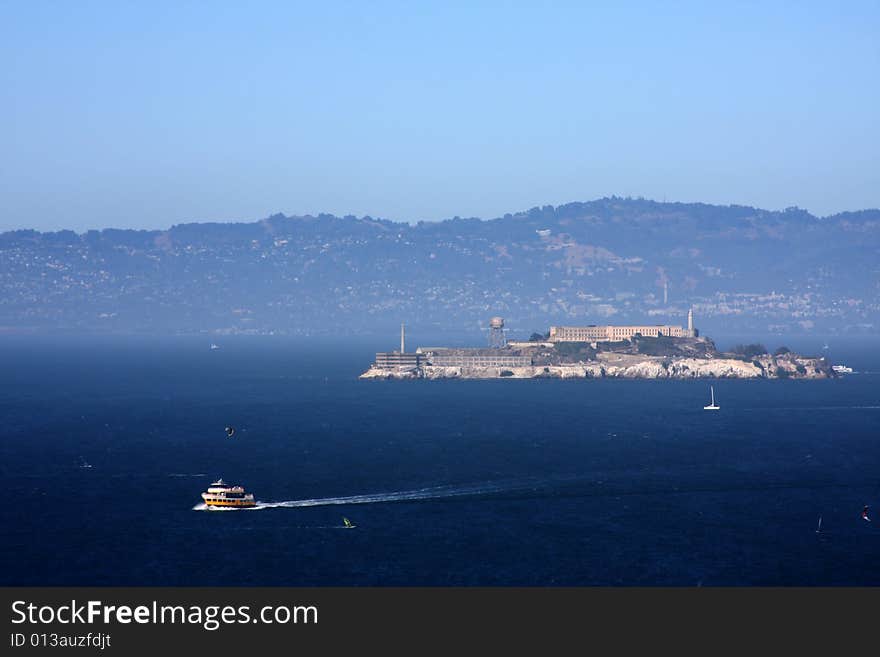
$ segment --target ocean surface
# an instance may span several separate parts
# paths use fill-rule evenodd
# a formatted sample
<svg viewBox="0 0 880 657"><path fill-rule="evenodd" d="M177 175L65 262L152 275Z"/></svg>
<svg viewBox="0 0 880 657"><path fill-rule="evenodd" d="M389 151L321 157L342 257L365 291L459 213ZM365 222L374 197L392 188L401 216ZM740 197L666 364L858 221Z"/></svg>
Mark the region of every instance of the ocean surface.
<svg viewBox="0 0 880 657"><path fill-rule="evenodd" d="M210 350L208 337L99 339L2 337L0 341L0 475L5 503L0 507L0 585L673 585L879 585L880 575L880 353L876 339L831 346L832 359L855 367L857 373L832 381L713 381L719 412L704 412L710 381L559 380L394 382L357 380L378 344L334 345L270 337L215 338L221 349ZM199 494L219 476L252 490L261 504L254 510L204 511ZM868 503L873 523L859 516ZM343 515L358 526L343 530Z"/></svg>

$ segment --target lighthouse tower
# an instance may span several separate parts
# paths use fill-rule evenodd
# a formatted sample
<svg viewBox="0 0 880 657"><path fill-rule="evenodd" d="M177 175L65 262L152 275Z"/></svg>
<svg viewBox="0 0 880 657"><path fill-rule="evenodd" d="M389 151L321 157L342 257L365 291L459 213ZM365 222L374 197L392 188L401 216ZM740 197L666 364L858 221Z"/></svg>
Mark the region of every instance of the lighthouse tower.
<svg viewBox="0 0 880 657"><path fill-rule="evenodd" d="M693 310L691 307L688 312L687 321L688 324L687 329L687 333L689 337L695 337L694 323L693 314Z"/></svg>

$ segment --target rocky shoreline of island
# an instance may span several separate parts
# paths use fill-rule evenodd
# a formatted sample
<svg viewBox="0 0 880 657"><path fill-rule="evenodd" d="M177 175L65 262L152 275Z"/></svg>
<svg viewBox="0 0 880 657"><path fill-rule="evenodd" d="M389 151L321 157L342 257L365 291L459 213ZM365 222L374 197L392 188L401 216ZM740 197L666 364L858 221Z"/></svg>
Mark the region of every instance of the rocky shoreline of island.
<svg viewBox="0 0 880 657"><path fill-rule="evenodd" d="M823 359L789 355L784 358L770 357L755 358L748 362L731 358L686 358L674 360L651 358L603 359L592 362L537 366L501 367L484 366L480 367L423 365L419 367L391 369L372 367L359 376L363 379L424 379L428 380L451 379L579 379L617 378L628 379L695 379L708 378L731 379L829 379L837 376Z"/></svg>

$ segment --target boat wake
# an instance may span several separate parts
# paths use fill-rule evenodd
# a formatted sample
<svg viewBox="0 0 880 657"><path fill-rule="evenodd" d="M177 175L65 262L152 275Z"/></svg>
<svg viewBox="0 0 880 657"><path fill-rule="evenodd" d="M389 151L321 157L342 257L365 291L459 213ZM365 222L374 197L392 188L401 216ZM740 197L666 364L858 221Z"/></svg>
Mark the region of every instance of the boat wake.
<svg viewBox="0 0 880 657"><path fill-rule="evenodd" d="M280 501L257 501L255 506L241 509L221 509L225 510L258 510L278 508L297 508L338 505L348 505L429 500L471 496L481 496L514 491L537 490L546 486L546 480L543 485L535 479L511 481L491 481L473 484L459 485L447 485L408 490L342 496ZM201 511L218 509L202 503L194 506L193 510Z"/></svg>
<svg viewBox="0 0 880 657"><path fill-rule="evenodd" d="M197 511L223 512L230 511L237 511L242 509L231 507L227 507L209 506L204 503L200 503L193 506L192 510Z"/></svg>
<svg viewBox="0 0 880 657"><path fill-rule="evenodd" d="M203 503L195 504L193 511L247 511L286 508L295 508L438 500L468 497L476 498L507 494L524 495L529 498L550 495L557 497L612 497L617 499L634 496L717 494L746 491L846 489L876 484L872 482L843 482L817 480L803 481L759 481L732 486L728 486L696 483L690 486L662 485L635 489L624 483L614 483L587 476L573 475L544 478L532 478L516 480L498 480L472 484L435 486L409 490L342 496L280 501L257 501L253 507L210 507Z"/></svg>
<svg viewBox="0 0 880 657"><path fill-rule="evenodd" d="M295 508L336 505L348 505L440 499L468 496L477 496L521 490L525 490L539 487L536 480L500 482L487 482L465 485L446 485L409 490L335 497L316 498L273 502L258 501L252 509Z"/></svg>

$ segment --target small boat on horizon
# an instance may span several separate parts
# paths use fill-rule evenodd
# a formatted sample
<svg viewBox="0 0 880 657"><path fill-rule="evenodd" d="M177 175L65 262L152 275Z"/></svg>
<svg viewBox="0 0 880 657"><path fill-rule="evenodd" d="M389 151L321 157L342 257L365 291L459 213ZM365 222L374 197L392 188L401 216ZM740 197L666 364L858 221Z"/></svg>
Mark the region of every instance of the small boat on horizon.
<svg viewBox="0 0 880 657"><path fill-rule="evenodd" d="M216 350L220 348L216 343L211 343L210 346L210 350Z"/></svg>
<svg viewBox="0 0 880 657"><path fill-rule="evenodd" d="M849 367L845 365L832 365L832 370L839 374L844 374L853 373L853 368Z"/></svg>
<svg viewBox="0 0 880 657"><path fill-rule="evenodd" d="M710 390L711 400L710 405L704 406L704 410L719 410L720 406L716 405L714 397L714 387L710 385Z"/></svg>
<svg viewBox="0 0 880 657"><path fill-rule="evenodd" d="M211 484L207 491L200 495L208 507L235 508L243 508L254 507L256 504L252 493L246 493L243 487L238 485L230 485L226 483L221 478Z"/></svg>

